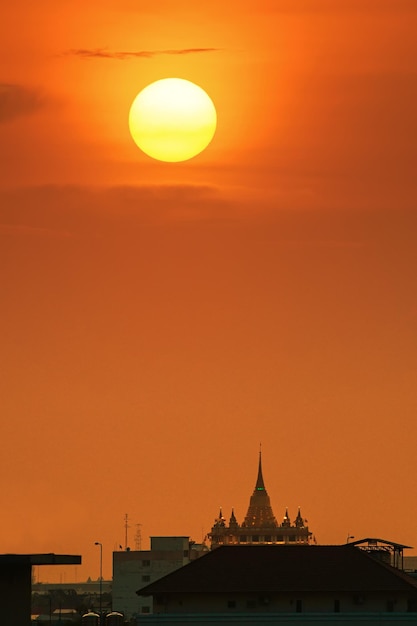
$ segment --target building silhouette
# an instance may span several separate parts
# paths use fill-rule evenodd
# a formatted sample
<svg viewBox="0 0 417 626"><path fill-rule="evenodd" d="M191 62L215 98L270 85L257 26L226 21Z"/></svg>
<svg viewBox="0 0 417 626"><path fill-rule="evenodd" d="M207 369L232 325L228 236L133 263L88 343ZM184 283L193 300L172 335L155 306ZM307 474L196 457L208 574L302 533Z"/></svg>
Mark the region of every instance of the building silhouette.
<svg viewBox="0 0 417 626"><path fill-rule="evenodd" d="M140 595L154 597L154 614L152 622L145 617L139 623L143 626L169 626L173 624L195 626L258 625L304 626L315 625L337 626L360 623L364 626L398 626L402 624L416 624L417 606L417 581L402 571L386 563L375 554L351 544L333 546L303 545L268 545L222 546L172 573L137 591Z"/></svg>
<svg viewBox="0 0 417 626"><path fill-rule="evenodd" d="M287 508L281 524L277 522L272 509L269 496L265 487L262 470L262 458L260 450L259 455L258 473L254 491L250 499L248 510L243 522L239 524L232 509L228 525L221 509L208 536L211 542L211 549L216 548L222 545L263 544L309 544L312 536L307 525L307 521L302 517L300 508L292 524Z"/></svg>
<svg viewBox="0 0 417 626"><path fill-rule="evenodd" d="M81 555L59 555L52 553L45 554L0 554L0 606L1 614L0 623L5 626L31 626L31 601L32 567L43 565L72 565L81 564Z"/></svg>

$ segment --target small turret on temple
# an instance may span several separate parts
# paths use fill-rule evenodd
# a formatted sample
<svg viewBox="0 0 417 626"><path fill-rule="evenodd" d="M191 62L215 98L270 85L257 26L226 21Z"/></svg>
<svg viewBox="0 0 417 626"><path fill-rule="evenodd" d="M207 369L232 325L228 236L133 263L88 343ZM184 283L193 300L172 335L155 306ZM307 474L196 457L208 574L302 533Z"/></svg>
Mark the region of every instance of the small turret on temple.
<svg viewBox="0 0 417 626"><path fill-rule="evenodd" d="M269 498L265 486L262 471L262 459L260 450L259 455L258 473L255 488L251 497L247 513L241 525L238 523L233 508L230 516L229 525L227 525L221 509L208 536L211 541L211 549L215 548L221 545L252 544L309 544L312 534L309 530L299 508L294 522L292 525L287 508L285 512L282 523L278 523L273 513Z"/></svg>

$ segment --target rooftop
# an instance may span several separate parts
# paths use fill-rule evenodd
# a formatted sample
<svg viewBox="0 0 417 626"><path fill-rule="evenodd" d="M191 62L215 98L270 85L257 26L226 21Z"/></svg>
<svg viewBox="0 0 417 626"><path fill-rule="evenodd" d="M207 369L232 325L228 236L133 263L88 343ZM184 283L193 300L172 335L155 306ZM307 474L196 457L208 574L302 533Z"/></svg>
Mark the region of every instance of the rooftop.
<svg viewBox="0 0 417 626"><path fill-rule="evenodd" d="M351 545L329 546L305 545L252 545L248 546L222 546L170 574L139 590L137 595L150 595L162 593L188 593L257 592L264 593L302 591L347 591L351 592L380 591L384 592L405 591L417 593L417 582L402 571L380 562L365 552Z"/></svg>
<svg viewBox="0 0 417 626"><path fill-rule="evenodd" d="M45 554L0 554L0 565L68 565L72 565L81 564L81 556L77 555L59 555L52 553Z"/></svg>

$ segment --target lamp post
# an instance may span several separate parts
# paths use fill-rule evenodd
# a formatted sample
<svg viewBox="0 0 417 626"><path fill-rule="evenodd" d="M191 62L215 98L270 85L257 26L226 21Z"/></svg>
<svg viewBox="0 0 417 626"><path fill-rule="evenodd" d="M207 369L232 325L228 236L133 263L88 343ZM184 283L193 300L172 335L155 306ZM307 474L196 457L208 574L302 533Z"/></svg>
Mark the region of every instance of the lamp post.
<svg viewBox="0 0 417 626"><path fill-rule="evenodd" d="M102 622L102 569L102 549L103 547L101 542L95 542L95 546L100 546L100 568L99 589L99 615L100 613L99 622L100 626L101 626Z"/></svg>

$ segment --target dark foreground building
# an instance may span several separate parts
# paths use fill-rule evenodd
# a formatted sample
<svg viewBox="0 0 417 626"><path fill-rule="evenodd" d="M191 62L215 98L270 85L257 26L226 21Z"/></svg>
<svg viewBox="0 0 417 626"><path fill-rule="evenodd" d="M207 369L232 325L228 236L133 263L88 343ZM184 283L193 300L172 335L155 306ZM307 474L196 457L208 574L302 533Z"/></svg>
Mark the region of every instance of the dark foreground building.
<svg viewBox="0 0 417 626"><path fill-rule="evenodd" d="M362 623L367 625L417 623L417 582L400 570L376 559L368 553L352 545L330 546L304 545L223 546L138 591L142 595L152 595L154 602L154 615L140 618L140 625L184 624L212 626L220 624L299 624L341 624Z"/></svg>
<svg viewBox="0 0 417 626"><path fill-rule="evenodd" d="M31 600L32 566L47 565L70 565L81 564L81 556L63 555L50 554L6 554L0 555L0 626L31 626Z"/></svg>

